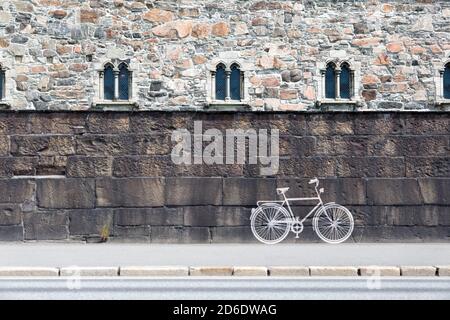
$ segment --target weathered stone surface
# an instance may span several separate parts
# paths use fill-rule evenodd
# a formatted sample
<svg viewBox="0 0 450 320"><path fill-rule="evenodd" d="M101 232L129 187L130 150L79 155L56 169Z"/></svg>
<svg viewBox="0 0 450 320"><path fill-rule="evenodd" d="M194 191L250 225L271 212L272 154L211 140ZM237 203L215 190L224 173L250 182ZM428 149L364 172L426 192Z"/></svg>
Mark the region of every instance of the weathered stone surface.
<svg viewBox="0 0 450 320"><path fill-rule="evenodd" d="M16 204L0 204L0 225L17 225L21 224L22 218L22 214L20 206Z"/></svg>
<svg viewBox="0 0 450 320"><path fill-rule="evenodd" d="M22 179L18 180L0 180L0 190L4 190L0 194L0 203L23 203L27 201L31 201L34 197L35 188L35 184L32 180L26 179Z"/></svg>
<svg viewBox="0 0 450 320"><path fill-rule="evenodd" d="M165 183L163 179L159 178L137 178L123 179L103 178L101 179L97 179L96 184L97 206L102 207L131 207L162 206L164 205Z"/></svg>
<svg viewBox="0 0 450 320"><path fill-rule="evenodd" d="M165 195L166 200L164 204L171 205L222 205L222 178L166 178Z"/></svg>
<svg viewBox="0 0 450 320"><path fill-rule="evenodd" d="M369 277L375 277L386 276L393 277L400 276L400 269L399 267L391 266L367 266L365 267L361 267L359 268L359 272L360 276Z"/></svg>
<svg viewBox="0 0 450 320"><path fill-rule="evenodd" d="M233 267L223 266L210 267L204 266L200 266L198 267L191 267L189 268L189 272L190 276L232 276L233 272Z"/></svg>
<svg viewBox="0 0 450 320"><path fill-rule="evenodd" d="M233 276L267 276L268 274L268 270L266 267L256 266L237 266L233 268Z"/></svg>
<svg viewBox="0 0 450 320"><path fill-rule="evenodd" d="M23 226L19 225L9 226L4 226L0 225L0 232L1 238L0 236L0 241L23 241L24 239L24 233Z"/></svg>
<svg viewBox="0 0 450 320"><path fill-rule="evenodd" d="M119 272L119 267L64 267L60 269L60 277L75 277L79 276L94 277L111 277L118 276Z"/></svg>
<svg viewBox="0 0 450 320"><path fill-rule="evenodd" d="M312 266L310 268L310 275L313 276L333 276L337 277L346 276L357 276L358 274L358 269L357 267L347 266L342 266L330 267L320 266L316 267Z"/></svg>
<svg viewBox="0 0 450 320"><path fill-rule="evenodd" d="M196 206L190 206L188 207L184 207L180 210L184 215L184 225L189 226L201 227L204 226L248 226L250 222L251 209L236 207L227 207L205 206L200 207Z"/></svg>
<svg viewBox="0 0 450 320"><path fill-rule="evenodd" d="M66 175L69 177L93 177L112 176L112 158L104 157L86 157L74 156L68 158Z"/></svg>
<svg viewBox="0 0 450 320"><path fill-rule="evenodd" d="M169 277L178 276L189 276L189 268L184 266L180 266L154 267L156 266L150 267L142 267L136 266L138 267L120 267L120 276L139 277L162 277L171 276Z"/></svg>
<svg viewBox="0 0 450 320"><path fill-rule="evenodd" d="M428 266L401 266L401 275L406 277L421 276L419 277L430 276L436 276L437 272L437 271L436 267Z"/></svg>
<svg viewBox="0 0 450 320"><path fill-rule="evenodd" d="M275 277L279 276L286 277L293 277L291 276L300 277L307 277L310 275L309 272L309 267L295 266L276 266L272 267L269 267L269 275Z"/></svg>
<svg viewBox="0 0 450 320"><path fill-rule="evenodd" d="M201 227L174 227L160 226L151 227L151 242L154 243L210 243L210 235L209 228Z"/></svg>
<svg viewBox="0 0 450 320"><path fill-rule="evenodd" d="M418 181L415 179L367 179L367 198L368 204L385 205L415 204L419 205L423 203L423 198L420 191Z"/></svg>
<svg viewBox="0 0 450 320"><path fill-rule="evenodd" d="M127 226L151 225L154 226L180 226L184 225L184 215L186 215L183 210L172 208L147 208L137 209L135 208L119 209L114 210L114 225Z"/></svg>
<svg viewBox="0 0 450 320"><path fill-rule="evenodd" d="M61 209L65 208L69 209L74 208L93 208L95 205L95 182L91 179L57 179L41 179L37 180L37 192L36 190L38 206L45 208L50 208Z"/></svg>
<svg viewBox="0 0 450 320"><path fill-rule="evenodd" d="M263 199L272 199L276 194L276 179L257 179L235 178L225 178L223 182L224 194L224 205L238 205L242 206L249 205L255 205L258 200Z"/></svg>
<svg viewBox="0 0 450 320"><path fill-rule="evenodd" d="M66 213L58 211L57 212L49 211L44 211L42 212L37 212L25 213L23 218L24 224L25 236L25 240L62 240L68 238L68 230L67 226L68 222L68 217Z"/></svg>
<svg viewBox="0 0 450 320"><path fill-rule="evenodd" d="M70 220L69 225L70 235L88 235L105 236L110 237L113 233L113 211L110 209L86 209L84 210L69 210L67 213Z"/></svg>
<svg viewBox="0 0 450 320"><path fill-rule="evenodd" d="M31 267L0 267L0 277L55 277L59 276L59 268Z"/></svg>
<svg viewBox="0 0 450 320"><path fill-rule="evenodd" d="M74 138L73 136L11 136L11 154L16 155L71 155L75 153Z"/></svg>
<svg viewBox="0 0 450 320"><path fill-rule="evenodd" d="M419 185L422 196L425 204L431 204L450 205L450 195L448 191L450 190L450 179L446 178L438 179L419 179Z"/></svg>

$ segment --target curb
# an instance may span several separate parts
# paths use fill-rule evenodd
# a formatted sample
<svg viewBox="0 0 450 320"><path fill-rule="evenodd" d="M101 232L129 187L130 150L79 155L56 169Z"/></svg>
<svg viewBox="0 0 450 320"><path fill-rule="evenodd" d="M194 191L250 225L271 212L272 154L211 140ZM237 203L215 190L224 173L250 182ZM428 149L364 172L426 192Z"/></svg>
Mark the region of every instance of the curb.
<svg viewBox="0 0 450 320"><path fill-rule="evenodd" d="M0 278L11 277L185 277L189 276L196 277L450 277L450 266L362 266L358 267L352 266L275 266L268 267L260 266L195 266L191 267L185 266L135 266L113 267L75 267L70 267L53 268L43 267L0 267Z"/></svg>

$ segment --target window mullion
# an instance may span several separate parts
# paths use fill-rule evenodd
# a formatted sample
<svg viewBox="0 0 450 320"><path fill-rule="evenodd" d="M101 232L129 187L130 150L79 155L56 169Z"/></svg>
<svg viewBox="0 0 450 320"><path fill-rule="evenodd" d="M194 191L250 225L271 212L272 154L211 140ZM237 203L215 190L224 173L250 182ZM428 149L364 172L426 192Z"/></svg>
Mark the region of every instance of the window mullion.
<svg viewBox="0 0 450 320"><path fill-rule="evenodd" d="M213 101L217 100L216 99L216 73L217 72L213 71L211 73L211 96Z"/></svg>
<svg viewBox="0 0 450 320"><path fill-rule="evenodd" d="M227 70L225 71L226 77L226 96L225 100L228 101L232 100L231 99L231 70Z"/></svg>
<svg viewBox="0 0 450 320"><path fill-rule="evenodd" d="M335 87L336 91L336 99L340 99L341 95L340 88L340 77L341 71L340 69L336 69L335 72L336 78L336 83Z"/></svg>
<svg viewBox="0 0 450 320"><path fill-rule="evenodd" d="M116 102L119 98L119 75L120 71L116 68L115 68L113 73L114 75L114 100L116 100Z"/></svg>

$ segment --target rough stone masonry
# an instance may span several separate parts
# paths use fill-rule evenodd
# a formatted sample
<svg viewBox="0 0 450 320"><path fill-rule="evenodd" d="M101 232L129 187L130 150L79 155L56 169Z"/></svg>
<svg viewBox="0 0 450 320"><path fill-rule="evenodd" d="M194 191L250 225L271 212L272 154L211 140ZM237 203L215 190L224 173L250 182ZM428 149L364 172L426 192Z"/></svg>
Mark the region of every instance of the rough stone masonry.
<svg viewBox="0 0 450 320"><path fill-rule="evenodd" d="M307 183L310 177L318 176L325 190L325 201L335 201L349 207L355 218L355 230L351 242L422 241L450 241L450 167L449 154L450 112L372 112L368 113L348 112L343 113L253 112L72 112L0 112L0 241L56 240L71 241L100 241L102 236L111 241L131 241L163 243L210 243L255 241L250 229L250 211L258 200L276 198L276 187L291 187L291 196L309 195L313 191ZM195 121L203 121L204 128L243 128L280 129L280 170L276 176L262 176L259 165L175 165L171 160L171 134L175 127L192 129ZM319 241L309 225L298 241ZM292 208L296 214L303 215L311 208L305 204ZM294 237L288 237L286 241L295 241Z"/></svg>
<svg viewBox="0 0 450 320"><path fill-rule="evenodd" d="M450 2L434 0L409 0L383 1L375 0L321 1L301 0L297 1L227 0L225 5L214 0L105 0L93 1L71 0L3 0L0 4L0 63L6 71L5 107L16 109L57 110L85 110L93 107L99 95L99 71L104 63L116 59L127 61L133 73L132 85L134 105L141 109L205 109L208 105L209 71L215 61L238 61L245 70L246 105L253 110L296 110L317 109L322 66L329 60L349 61L355 72L356 105L346 106L358 109L445 109L447 106L436 105L440 71L450 56Z"/></svg>

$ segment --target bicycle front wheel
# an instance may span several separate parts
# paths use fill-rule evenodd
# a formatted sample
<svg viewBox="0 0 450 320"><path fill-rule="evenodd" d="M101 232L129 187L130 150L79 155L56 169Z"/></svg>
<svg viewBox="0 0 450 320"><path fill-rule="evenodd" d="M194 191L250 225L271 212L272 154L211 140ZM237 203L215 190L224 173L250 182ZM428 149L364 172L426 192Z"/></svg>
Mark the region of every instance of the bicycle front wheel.
<svg viewBox="0 0 450 320"><path fill-rule="evenodd" d="M289 212L282 206L275 204L266 204L268 205L263 205L257 208L251 218L251 228L254 235L260 242L267 244L276 244L284 240L290 231L290 220L291 218Z"/></svg>
<svg viewBox="0 0 450 320"><path fill-rule="evenodd" d="M347 240L352 234L354 227L354 222L353 217L349 210L341 205L333 204L329 204L320 209L314 218L314 228L319 238L325 242L332 244L338 244Z"/></svg>

